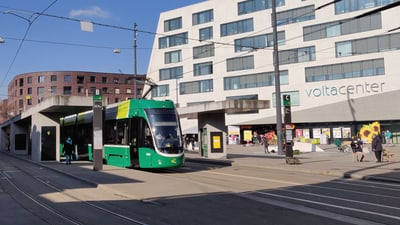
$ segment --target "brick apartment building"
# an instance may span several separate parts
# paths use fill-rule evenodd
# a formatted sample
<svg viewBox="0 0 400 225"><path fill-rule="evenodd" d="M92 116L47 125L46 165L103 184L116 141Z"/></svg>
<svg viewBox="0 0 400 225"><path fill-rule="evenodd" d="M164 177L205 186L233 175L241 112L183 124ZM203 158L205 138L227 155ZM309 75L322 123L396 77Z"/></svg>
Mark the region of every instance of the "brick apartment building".
<svg viewBox="0 0 400 225"><path fill-rule="evenodd" d="M41 72L34 72L17 75L14 78L8 85L8 99L3 101L0 122L19 114L24 111L36 105L50 96L64 95L62 96L91 96L95 93L96 89L100 90L103 98L107 100L109 104L121 101L130 98L134 98L141 95L146 77L145 75L137 75L136 80L136 85L134 83L134 75L129 74L93 72L77 71L45 71ZM136 97L134 88L136 86Z"/></svg>

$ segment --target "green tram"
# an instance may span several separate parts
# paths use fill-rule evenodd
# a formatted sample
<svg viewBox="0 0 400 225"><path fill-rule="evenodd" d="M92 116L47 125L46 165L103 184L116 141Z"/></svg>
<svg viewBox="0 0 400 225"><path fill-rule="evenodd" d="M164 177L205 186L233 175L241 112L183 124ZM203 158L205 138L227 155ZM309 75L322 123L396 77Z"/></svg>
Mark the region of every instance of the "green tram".
<svg viewBox="0 0 400 225"><path fill-rule="evenodd" d="M109 105L103 111L103 160L105 164L121 167L138 168L163 168L180 167L184 165L184 155L182 135L178 116L173 102L168 100L164 101L141 99L133 99ZM69 136L73 139L79 159L85 159L92 160L93 132L93 110L84 112L60 118L61 140L61 144Z"/></svg>

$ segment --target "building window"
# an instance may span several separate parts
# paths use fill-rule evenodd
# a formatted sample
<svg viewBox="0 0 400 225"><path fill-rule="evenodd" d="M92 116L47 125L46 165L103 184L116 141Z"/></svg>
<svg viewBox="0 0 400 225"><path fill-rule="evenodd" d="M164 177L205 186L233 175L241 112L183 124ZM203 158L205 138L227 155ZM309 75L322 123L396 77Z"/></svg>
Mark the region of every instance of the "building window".
<svg viewBox="0 0 400 225"><path fill-rule="evenodd" d="M272 0L246 0L248 1L243 1L238 3L238 15L241 15L250 13L267 9L272 8ZM276 0L276 5L277 7L286 5L285 4L285 0Z"/></svg>
<svg viewBox="0 0 400 225"><path fill-rule="evenodd" d="M382 52L387 51L391 51L400 50L400 33L396 33L392 34L377 36L342 42L336 43L336 57L341 57L364 54Z"/></svg>
<svg viewBox="0 0 400 225"><path fill-rule="evenodd" d="M85 93L84 89L85 91L84 87L80 86L78 88L78 93L80 94L84 94Z"/></svg>
<svg viewBox="0 0 400 225"><path fill-rule="evenodd" d="M273 34L271 33L269 34L259 35L257 36L247 37L235 40L235 52L250 51L252 50L263 49L267 47L272 47L273 45ZM283 30L282 32L278 32L277 37L278 35L278 45L284 45L285 43L285 33Z"/></svg>
<svg viewBox="0 0 400 225"><path fill-rule="evenodd" d="M126 88L126 92L127 94L131 94L132 92L131 88Z"/></svg>
<svg viewBox="0 0 400 225"><path fill-rule="evenodd" d="M25 79L21 78L19 80L19 87L25 86L24 85L24 80Z"/></svg>
<svg viewBox="0 0 400 225"><path fill-rule="evenodd" d="M314 61L316 60L315 51L315 46L310 46L312 47L307 47L296 49L287 50L281 51L279 53L279 61L281 65L288 64L297 63L301 62Z"/></svg>
<svg viewBox="0 0 400 225"><path fill-rule="evenodd" d="M37 90L37 95L43 95L44 93L44 87L38 87Z"/></svg>
<svg viewBox="0 0 400 225"><path fill-rule="evenodd" d="M32 83L32 77L27 77L27 83L30 83L28 84Z"/></svg>
<svg viewBox="0 0 400 225"><path fill-rule="evenodd" d="M53 94L56 94L57 92L57 86L51 86L50 92Z"/></svg>
<svg viewBox="0 0 400 225"><path fill-rule="evenodd" d="M298 8L277 13L277 26L284 25L301 22L315 19L315 14L314 5L310 5L312 6L309 6Z"/></svg>
<svg viewBox="0 0 400 225"><path fill-rule="evenodd" d="M385 75L384 59L372 59L374 60L369 60L347 63L327 65L323 66L311 67L305 68L306 82L317 82L329 80L334 80L351 78L371 76Z"/></svg>
<svg viewBox="0 0 400 225"><path fill-rule="evenodd" d="M205 45L196 47L193 48L193 59L197 59L202 58L214 56L215 52L214 48L214 44L207 44L209 45Z"/></svg>
<svg viewBox="0 0 400 225"><path fill-rule="evenodd" d="M64 75L64 82L71 82L71 75Z"/></svg>
<svg viewBox="0 0 400 225"><path fill-rule="evenodd" d="M102 83L107 83L107 77L102 77Z"/></svg>
<svg viewBox="0 0 400 225"><path fill-rule="evenodd" d="M63 89L63 94L66 95L71 95L72 93L72 87L70 86L64 86Z"/></svg>
<svg viewBox="0 0 400 225"><path fill-rule="evenodd" d="M84 76L77 76L77 83L79 84L83 84L84 82Z"/></svg>
<svg viewBox="0 0 400 225"><path fill-rule="evenodd" d="M19 95L22 96L23 94L23 89L19 89Z"/></svg>
<svg viewBox="0 0 400 225"><path fill-rule="evenodd" d="M19 108L23 108L24 107L23 100L24 99L19 99L18 103L19 101Z"/></svg>
<svg viewBox="0 0 400 225"><path fill-rule="evenodd" d="M38 76L38 83L44 83L45 81L45 76Z"/></svg>
<svg viewBox="0 0 400 225"><path fill-rule="evenodd" d="M303 40L308 41L321 39L356 33L363 32L380 29L382 28L381 13L377 13L372 15L363 17L362 18L345 20L337 21L309 26L303 27Z"/></svg>
<svg viewBox="0 0 400 225"><path fill-rule="evenodd" d="M119 83L119 79L118 78L114 78L113 81L114 84L118 84Z"/></svg>
<svg viewBox="0 0 400 225"><path fill-rule="evenodd" d="M51 82L57 82L57 75L51 75Z"/></svg>
<svg viewBox="0 0 400 225"><path fill-rule="evenodd" d="M94 87L91 87L90 89L90 93L94 95L96 93L96 89L98 88Z"/></svg>
<svg viewBox="0 0 400 225"><path fill-rule="evenodd" d="M208 10L192 14L192 24L195 25L211 22L212 22L214 18L213 17L213 10L211 9L209 10Z"/></svg>
<svg viewBox="0 0 400 225"><path fill-rule="evenodd" d="M151 94L152 92L152 97L162 97L169 96L169 85L161 85L154 88L153 87Z"/></svg>
<svg viewBox="0 0 400 225"><path fill-rule="evenodd" d="M188 43L188 33L186 32L184 33L182 33L174 35L163 37L159 38L159 47L160 49L167 48L175 46L183 45Z"/></svg>
<svg viewBox="0 0 400 225"><path fill-rule="evenodd" d="M213 27L209 27L205 28L199 29L199 39L200 41L209 40L213 39Z"/></svg>
<svg viewBox="0 0 400 225"><path fill-rule="evenodd" d="M166 80L180 78L183 76L183 67L181 66L177 67L176 67L164 69L159 70L159 80Z"/></svg>
<svg viewBox="0 0 400 225"><path fill-rule="evenodd" d="M176 18L164 21L164 32L172 31L173 30L181 29L182 27L182 18L180 17L178 18Z"/></svg>
<svg viewBox="0 0 400 225"><path fill-rule="evenodd" d="M96 77L94 76L90 76L90 83L96 83Z"/></svg>
<svg viewBox="0 0 400 225"><path fill-rule="evenodd" d="M166 52L165 55L165 64L181 62L181 50L176 50L178 51Z"/></svg>
<svg viewBox="0 0 400 225"><path fill-rule="evenodd" d="M213 90L213 80L211 79L207 80L203 80L199 81L187 82L180 83L179 88L179 92L181 95L188 94L203 93L208 92L212 92Z"/></svg>
<svg viewBox="0 0 400 225"><path fill-rule="evenodd" d="M242 95L238 96L230 96L225 99L229 100L258 100L258 95ZM241 112L227 113L230 114L245 114L254 113L258 113L259 110L251 110L250 112L250 110L245 112Z"/></svg>
<svg viewBox="0 0 400 225"><path fill-rule="evenodd" d="M247 19L233 22L220 25L221 31L221 37L238 34L248 32L250 32L254 30L253 25L253 19L251 18L249 19Z"/></svg>
<svg viewBox="0 0 400 225"><path fill-rule="evenodd" d="M254 56L253 55L249 56L239 57L227 59L226 63L227 67L227 72L242 70L250 69L254 69Z"/></svg>
<svg viewBox="0 0 400 225"><path fill-rule="evenodd" d="M27 94L30 95L32 94L32 88L30 86L27 90Z"/></svg>
<svg viewBox="0 0 400 225"><path fill-rule="evenodd" d="M194 76L198 76L212 74L213 72L213 63L211 62L206 62L204 63L194 64L193 66Z"/></svg>
<svg viewBox="0 0 400 225"><path fill-rule="evenodd" d="M32 105L32 98L28 97L30 98L27 98L27 105Z"/></svg>
<svg viewBox="0 0 400 225"><path fill-rule="evenodd" d="M356 11L379 6L387 5L391 3L396 2L396 0L343 0L335 3L335 13L337 14L341 14Z"/></svg>
<svg viewBox="0 0 400 225"><path fill-rule="evenodd" d="M114 90L114 94L120 94L120 88L115 88Z"/></svg>
<svg viewBox="0 0 400 225"><path fill-rule="evenodd" d="M241 89L254 88L270 86L274 86L275 84L275 73L273 72L263 72L265 73L260 73L245 75L230 77L225 77L224 80L224 90L234 90ZM284 71L280 71L280 81L281 85L289 84L288 83L288 71L286 70Z"/></svg>

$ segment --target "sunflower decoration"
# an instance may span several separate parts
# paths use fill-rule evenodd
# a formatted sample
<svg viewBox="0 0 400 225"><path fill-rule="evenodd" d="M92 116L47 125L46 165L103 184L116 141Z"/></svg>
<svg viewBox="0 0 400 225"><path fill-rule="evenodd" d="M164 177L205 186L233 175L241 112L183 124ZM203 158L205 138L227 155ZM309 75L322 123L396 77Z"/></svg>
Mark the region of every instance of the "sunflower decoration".
<svg viewBox="0 0 400 225"><path fill-rule="evenodd" d="M359 132L360 134L361 139L366 140L370 143L372 142L372 136L375 135L379 135L380 131L380 126L379 122L374 122L372 123L367 125L363 125Z"/></svg>
<svg viewBox="0 0 400 225"><path fill-rule="evenodd" d="M373 134L378 135L380 134L380 126L379 122L373 122L370 126L373 133Z"/></svg>
<svg viewBox="0 0 400 225"><path fill-rule="evenodd" d="M372 140L372 131L370 127L370 125L363 125L361 129L360 130L360 138L363 140L367 140L369 142L373 141Z"/></svg>

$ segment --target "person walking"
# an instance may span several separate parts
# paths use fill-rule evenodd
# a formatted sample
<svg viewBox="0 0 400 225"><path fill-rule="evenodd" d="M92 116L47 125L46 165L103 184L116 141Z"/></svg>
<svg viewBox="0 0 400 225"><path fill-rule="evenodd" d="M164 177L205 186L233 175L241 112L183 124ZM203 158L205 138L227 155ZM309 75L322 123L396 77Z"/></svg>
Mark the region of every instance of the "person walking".
<svg viewBox="0 0 400 225"><path fill-rule="evenodd" d="M386 144L392 144L391 139L392 137L392 133L388 130L386 130L385 133L385 138Z"/></svg>
<svg viewBox="0 0 400 225"><path fill-rule="evenodd" d="M372 151L374 151L377 162L381 162L382 152L383 149L382 142L380 135L375 135L374 133L372 141Z"/></svg>
<svg viewBox="0 0 400 225"><path fill-rule="evenodd" d="M268 144L269 146L268 141L268 140L266 136L264 134L261 138L263 143L265 154L269 154L270 153L268 149Z"/></svg>
<svg viewBox="0 0 400 225"><path fill-rule="evenodd" d="M71 138L69 136L65 141L64 146L63 148L66 159L66 164L71 164L72 156L72 154L74 150L74 146Z"/></svg>
<svg viewBox="0 0 400 225"><path fill-rule="evenodd" d="M361 140L358 136L354 136L351 143L351 146L353 154L353 161L355 156L357 160L357 162L362 162L364 158L364 156L362 148L362 144L363 144Z"/></svg>

